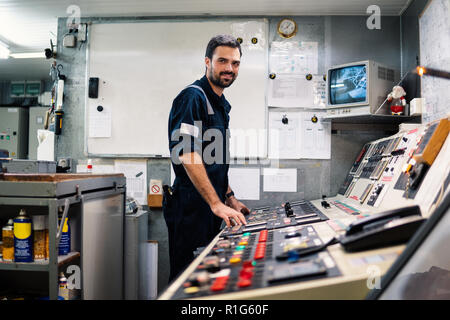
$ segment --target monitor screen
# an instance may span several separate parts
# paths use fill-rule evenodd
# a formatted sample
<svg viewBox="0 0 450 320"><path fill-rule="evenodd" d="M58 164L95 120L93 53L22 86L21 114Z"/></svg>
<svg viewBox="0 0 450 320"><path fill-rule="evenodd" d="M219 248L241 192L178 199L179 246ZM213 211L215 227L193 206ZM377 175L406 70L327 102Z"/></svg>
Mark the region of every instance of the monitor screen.
<svg viewBox="0 0 450 320"><path fill-rule="evenodd" d="M333 105L348 104L361 102L365 102L367 97L367 71L365 63L360 65L356 65L333 69L329 73L329 104Z"/></svg>

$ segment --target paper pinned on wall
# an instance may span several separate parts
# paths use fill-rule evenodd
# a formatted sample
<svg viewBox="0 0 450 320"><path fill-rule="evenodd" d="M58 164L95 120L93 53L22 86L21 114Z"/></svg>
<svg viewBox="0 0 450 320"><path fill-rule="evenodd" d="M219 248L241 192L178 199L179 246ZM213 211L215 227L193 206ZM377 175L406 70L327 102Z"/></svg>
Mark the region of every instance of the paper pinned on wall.
<svg viewBox="0 0 450 320"><path fill-rule="evenodd" d="M326 108L326 81L323 76L319 75L313 75L312 83L313 90L312 95L313 93L313 104L315 108Z"/></svg>
<svg viewBox="0 0 450 320"><path fill-rule="evenodd" d="M268 143L269 149L269 159L299 159L301 156L301 129L302 117L300 112L285 112L271 111L269 114L269 139ZM285 119L285 123L283 123L283 118Z"/></svg>
<svg viewBox="0 0 450 320"><path fill-rule="evenodd" d="M327 114L325 110L316 110L314 111L287 112L269 111L269 159L299 159L303 158L310 159L330 159L331 155L331 123L323 121L323 117ZM285 123L282 122L285 117Z"/></svg>
<svg viewBox="0 0 450 320"><path fill-rule="evenodd" d="M263 192L297 192L297 169L264 168L263 171Z"/></svg>
<svg viewBox="0 0 450 320"><path fill-rule="evenodd" d="M312 75L312 79L308 80L305 75L294 75L278 74L276 78L269 81L268 94L268 105L272 107L295 108L325 108L326 96L326 81L324 80L322 75Z"/></svg>
<svg viewBox="0 0 450 320"><path fill-rule="evenodd" d="M269 65L270 73L281 74L318 74L318 42L312 42L282 41L272 41L270 47Z"/></svg>
<svg viewBox="0 0 450 320"><path fill-rule="evenodd" d="M237 199L242 200L260 200L260 168L230 168L228 173L229 183Z"/></svg>
<svg viewBox="0 0 450 320"><path fill-rule="evenodd" d="M122 173L125 175L126 179L127 196L133 197L141 205L147 205L147 160L116 160L114 165L116 173Z"/></svg>
<svg viewBox="0 0 450 320"><path fill-rule="evenodd" d="M100 113L97 109L97 107L91 107L89 111L90 112L89 117L89 137L94 138L111 138L111 130L112 122L111 109L103 107L103 109Z"/></svg>
<svg viewBox="0 0 450 320"><path fill-rule="evenodd" d="M327 122L323 121L323 117L326 115L326 111L319 110L314 112L302 112L301 129L301 158L316 159L331 159L331 122ZM317 119L317 122L312 122L313 118Z"/></svg>
<svg viewBox="0 0 450 320"><path fill-rule="evenodd" d="M37 129L37 137L39 144L37 148L37 160L54 161L55 159L55 133L51 131L39 129L38 131Z"/></svg>

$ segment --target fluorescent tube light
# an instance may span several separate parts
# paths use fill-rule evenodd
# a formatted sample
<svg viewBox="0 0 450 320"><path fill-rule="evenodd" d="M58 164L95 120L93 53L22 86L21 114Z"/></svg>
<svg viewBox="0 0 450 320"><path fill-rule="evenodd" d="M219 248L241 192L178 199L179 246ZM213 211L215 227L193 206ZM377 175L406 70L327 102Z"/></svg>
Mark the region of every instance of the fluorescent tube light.
<svg viewBox="0 0 450 320"><path fill-rule="evenodd" d="M13 58L19 59L24 58L45 58L45 53L43 52L30 52L28 53L12 53L9 55Z"/></svg>
<svg viewBox="0 0 450 320"><path fill-rule="evenodd" d="M10 51L11 50L9 50L7 45L0 41L0 59L7 59L9 57Z"/></svg>

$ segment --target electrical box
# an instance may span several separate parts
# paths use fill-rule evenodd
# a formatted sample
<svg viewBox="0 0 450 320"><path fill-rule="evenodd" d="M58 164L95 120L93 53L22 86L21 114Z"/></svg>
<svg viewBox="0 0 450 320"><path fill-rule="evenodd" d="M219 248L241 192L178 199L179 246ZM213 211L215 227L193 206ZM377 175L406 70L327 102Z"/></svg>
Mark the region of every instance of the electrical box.
<svg viewBox="0 0 450 320"><path fill-rule="evenodd" d="M76 39L75 35L71 34L68 34L63 37L63 46L65 47L72 48L76 46Z"/></svg>
<svg viewBox="0 0 450 320"><path fill-rule="evenodd" d="M37 136L37 131L40 129L44 129L44 124L46 113L48 109L47 107L29 107L29 126L28 149L28 158L32 160L37 160L37 149L39 144Z"/></svg>
<svg viewBox="0 0 450 320"><path fill-rule="evenodd" d="M25 97L25 81L12 81L11 83L10 90L10 94L11 98L21 98Z"/></svg>
<svg viewBox="0 0 450 320"><path fill-rule="evenodd" d="M4 107L0 106L0 148L9 151L9 157L15 159L27 159L28 153L28 124L29 120L28 109L20 107Z"/></svg>
<svg viewBox="0 0 450 320"><path fill-rule="evenodd" d="M26 81L25 84L25 97L39 97L42 91L42 82L40 81Z"/></svg>
<svg viewBox="0 0 450 320"><path fill-rule="evenodd" d="M11 98L28 98L39 97L42 91L43 86L42 81L12 81L11 84L10 90L10 94Z"/></svg>

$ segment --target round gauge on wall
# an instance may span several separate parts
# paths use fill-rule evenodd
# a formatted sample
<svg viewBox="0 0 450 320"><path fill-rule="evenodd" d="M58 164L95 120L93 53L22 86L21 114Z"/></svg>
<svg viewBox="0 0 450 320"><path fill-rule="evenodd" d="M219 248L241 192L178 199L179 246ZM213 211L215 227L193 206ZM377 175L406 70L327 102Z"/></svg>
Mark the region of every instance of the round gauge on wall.
<svg viewBox="0 0 450 320"><path fill-rule="evenodd" d="M297 23L292 19L288 18L282 18L278 24L277 31L280 36L284 38L290 38L294 36L297 33L298 29Z"/></svg>

